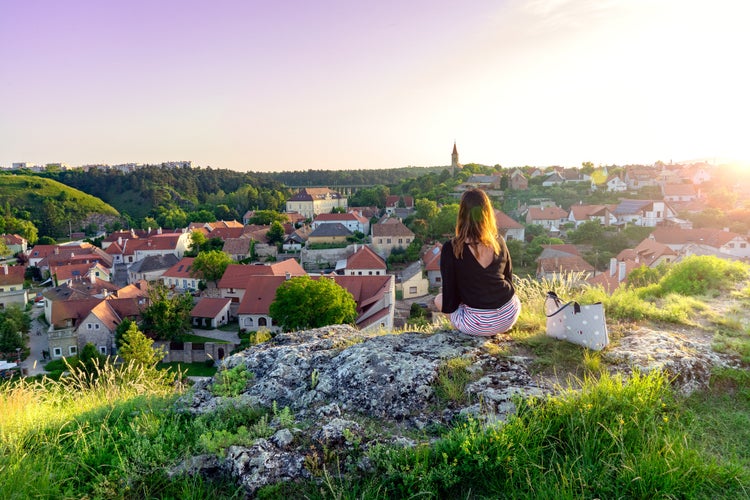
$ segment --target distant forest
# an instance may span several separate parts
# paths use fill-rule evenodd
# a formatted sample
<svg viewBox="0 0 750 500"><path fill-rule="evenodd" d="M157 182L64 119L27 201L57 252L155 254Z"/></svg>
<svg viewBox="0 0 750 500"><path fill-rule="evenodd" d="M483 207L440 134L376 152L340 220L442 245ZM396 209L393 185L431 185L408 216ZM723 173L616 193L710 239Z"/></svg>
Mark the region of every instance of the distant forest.
<svg viewBox="0 0 750 500"><path fill-rule="evenodd" d="M87 171L79 169L51 171L31 175L54 180L100 199L120 212L123 227L161 227L168 228L183 227L190 222L209 222L215 220L240 220L248 210L284 210L286 200L301 186L327 186L335 189L340 186L396 186L414 182L419 178L436 176L440 173L447 173L446 167L409 167L394 169L338 171L314 170L266 173L260 172L241 172L223 169L184 167L167 167L155 165L142 167L130 172L94 169ZM58 238L67 232L61 224L54 227L42 227L40 233ZM82 217L64 213L60 219L79 221Z"/></svg>

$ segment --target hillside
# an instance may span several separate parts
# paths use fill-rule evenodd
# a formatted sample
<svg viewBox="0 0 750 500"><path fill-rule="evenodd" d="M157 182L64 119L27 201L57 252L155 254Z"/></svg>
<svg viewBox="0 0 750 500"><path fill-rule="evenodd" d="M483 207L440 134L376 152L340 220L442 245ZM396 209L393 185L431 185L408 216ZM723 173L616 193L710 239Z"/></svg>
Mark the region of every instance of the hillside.
<svg viewBox="0 0 750 500"><path fill-rule="evenodd" d="M83 229L93 216L100 215L106 218L119 218L119 212L112 206L95 197L56 181L32 175L19 175L2 173L0 177L0 206L9 207L16 217L31 221L39 230L40 234L55 237L67 235L70 230L77 231Z"/></svg>

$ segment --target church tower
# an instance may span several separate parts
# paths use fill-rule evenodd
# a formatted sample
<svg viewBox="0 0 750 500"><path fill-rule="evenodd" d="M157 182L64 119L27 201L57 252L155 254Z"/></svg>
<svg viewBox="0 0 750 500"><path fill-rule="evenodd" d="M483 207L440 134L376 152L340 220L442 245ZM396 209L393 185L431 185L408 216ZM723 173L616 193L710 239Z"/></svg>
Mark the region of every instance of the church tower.
<svg viewBox="0 0 750 500"><path fill-rule="evenodd" d="M459 159L456 144L454 140L454 145L451 157L452 158L451 167L451 176L454 176L456 170L461 168L461 166L458 161Z"/></svg>

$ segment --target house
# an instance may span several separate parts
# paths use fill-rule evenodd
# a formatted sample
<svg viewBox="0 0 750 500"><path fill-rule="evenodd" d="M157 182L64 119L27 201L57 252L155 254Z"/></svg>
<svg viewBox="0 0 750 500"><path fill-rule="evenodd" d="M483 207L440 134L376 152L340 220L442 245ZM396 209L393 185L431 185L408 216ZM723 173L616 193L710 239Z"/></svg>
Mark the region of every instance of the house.
<svg viewBox="0 0 750 500"><path fill-rule="evenodd" d="M282 249L286 252L299 252L306 243L311 231L310 226L304 226L287 235L282 245Z"/></svg>
<svg viewBox="0 0 750 500"><path fill-rule="evenodd" d="M750 257L750 243L748 237L725 230L710 228L691 229L671 228L657 228L649 235L650 239L668 246L680 254L687 245L698 245L710 247L716 252L729 255L738 258L746 259Z"/></svg>
<svg viewBox="0 0 750 500"><path fill-rule="evenodd" d="M369 234L369 228L370 224L369 219L352 212L345 213L325 213L317 215L311 224L311 228L314 230L325 224L332 224L339 223L343 225L351 232L359 231L365 235Z"/></svg>
<svg viewBox="0 0 750 500"><path fill-rule="evenodd" d="M425 252L422 258L424 264L424 268L427 275L428 282L430 287L438 287L442 286L442 277L440 269L440 261L442 244L438 242Z"/></svg>
<svg viewBox="0 0 750 500"><path fill-rule="evenodd" d="M538 279L545 279L552 280L561 274L581 274L584 280L589 278L594 273L595 269L581 257L577 249L574 245L564 245L543 245L543 250L537 261L537 270L536 275Z"/></svg>
<svg viewBox="0 0 750 500"><path fill-rule="evenodd" d="M342 270L344 275L354 276L355 275L363 276L374 275L386 275L387 268L385 260L366 245L363 245L357 249L357 245L355 245L354 253L344 261Z"/></svg>
<svg viewBox="0 0 750 500"><path fill-rule="evenodd" d="M628 190L628 185L626 181L622 179L619 175L611 175L606 181L606 192L624 192Z"/></svg>
<svg viewBox="0 0 750 500"><path fill-rule="evenodd" d="M616 207L608 205L589 205L577 204L570 207L567 220L575 225L576 228L584 222L591 221L595 221L602 225L609 226L617 223L617 218L610 212Z"/></svg>
<svg viewBox="0 0 750 500"><path fill-rule="evenodd" d="M76 243L78 244L60 245L55 245L52 249L52 251L39 260L34 259L37 267L46 272L50 272L50 269L64 265L85 264L92 264L99 263L104 269L112 271L114 260L112 256L108 254L103 250L88 243ZM32 247L31 255L36 255L36 247Z"/></svg>
<svg viewBox="0 0 750 500"><path fill-rule="evenodd" d="M346 243L349 238L353 236L352 232L346 228L343 224L337 222L333 223L321 224L308 235L307 244L339 244Z"/></svg>
<svg viewBox="0 0 750 500"><path fill-rule="evenodd" d="M82 264L70 264L50 267L50 274L58 285L75 281L79 281L83 279L93 280L98 279L105 281L110 281L111 269L105 269L100 263L89 264L86 263Z"/></svg>
<svg viewBox="0 0 750 500"><path fill-rule="evenodd" d="M200 277L193 276L192 267L195 257L184 257L161 274L160 281L167 287L178 292L191 291L199 290Z"/></svg>
<svg viewBox="0 0 750 500"><path fill-rule="evenodd" d="M465 191L465 190L477 188L489 191L492 190L498 190L500 187L501 179L501 175L483 175L475 174L467 178L465 182L457 186L456 190Z"/></svg>
<svg viewBox="0 0 750 500"><path fill-rule="evenodd" d="M662 185L662 192L665 201L672 202L688 202L695 201L698 197L698 192L694 184L688 183L682 183L678 184L666 184Z"/></svg>
<svg viewBox="0 0 750 500"><path fill-rule="evenodd" d="M643 200L637 200L627 199L620 202L612 212L616 216L618 224L631 224L644 227L654 227L663 222L669 219L674 218L676 214L669 204L663 201Z"/></svg>
<svg viewBox="0 0 750 500"><path fill-rule="evenodd" d="M385 212L388 214L393 214L397 208L402 208L415 209L414 198L411 196L387 195L385 202Z"/></svg>
<svg viewBox="0 0 750 500"><path fill-rule="evenodd" d="M24 238L16 234L4 234L0 236L8 249L8 256L15 255L19 253L24 254L28 251L28 241Z"/></svg>
<svg viewBox="0 0 750 500"><path fill-rule="evenodd" d="M230 256L235 261L241 261L245 259L250 258L252 245L254 240L248 237L241 237L237 238L226 238L222 251Z"/></svg>
<svg viewBox="0 0 750 500"><path fill-rule="evenodd" d="M230 311L231 299L227 298L213 298L205 297L200 299L191 311L190 315L193 326L204 328L217 328L228 323L230 319Z"/></svg>
<svg viewBox="0 0 750 500"><path fill-rule="evenodd" d="M593 286L600 286L610 295L627 280L627 276L635 269L639 268L641 265L632 260L618 260L618 258L611 258L609 268L607 272L599 273L588 279L587 282Z"/></svg>
<svg viewBox="0 0 750 500"><path fill-rule="evenodd" d="M305 271L295 259L289 259L274 263L269 265L259 264L248 265L238 264L230 264L225 271L217 286L220 292L222 298L229 298L236 303L240 303L248 286L249 280L254 276L275 276L286 277L307 275Z"/></svg>
<svg viewBox="0 0 750 500"><path fill-rule="evenodd" d="M4 309L10 306L15 305L23 309L29 300L27 290L24 289L24 281L26 266L10 266L4 263L0 268L0 310Z"/></svg>
<svg viewBox="0 0 750 500"><path fill-rule="evenodd" d="M528 179L524 175L520 169L516 169L510 174L509 184L509 188L513 190L528 190Z"/></svg>
<svg viewBox="0 0 750 500"><path fill-rule="evenodd" d="M286 212L298 212L306 218L311 219L317 215L323 213L331 213L334 208L347 209L347 198L339 193L324 187L322 188L303 188L287 200L286 205Z"/></svg>
<svg viewBox="0 0 750 500"><path fill-rule="evenodd" d="M402 299L410 299L424 296L428 294L429 290L429 281L424 277L421 262L417 261L406 267L400 274L400 281L396 285L396 292L402 291Z"/></svg>
<svg viewBox="0 0 750 500"><path fill-rule="evenodd" d="M494 209L494 210L498 232L507 241L515 240L524 241L525 237L525 227L498 209Z"/></svg>
<svg viewBox="0 0 750 500"><path fill-rule="evenodd" d="M251 275L245 277L241 285L243 287L239 302L237 314L240 330L244 332L261 330L280 331L279 326L274 324L269 312L271 303L275 300L276 289L289 278L283 275Z"/></svg>
<svg viewBox="0 0 750 500"><path fill-rule="evenodd" d="M50 326L47 334L49 341L50 352L53 359L57 359L64 356L74 356L78 354L79 350L77 329L93 310L103 299L99 298L80 298L82 299L58 300L50 301ZM45 298L50 296L46 293ZM106 347L112 344L105 344Z"/></svg>
<svg viewBox="0 0 750 500"><path fill-rule="evenodd" d="M526 217L526 224L532 224L544 226L547 230L556 230L567 221L568 216L568 212L556 206L550 207L529 207Z"/></svg>
<svg viewBox="0 0 750 500"><path fill-rule="evenodd" d="M559 171L554 171L545 178L542 183L542 186L547 187L555 186L557 185L561 185L565 183L565 178Z"/></svg>
<svg viewBox="0 0 750 500"><path fill-rule="evenodd" d="M38 244L27 250L26 254L28 259L28 265L34 267L38 267L39 263L48 256L53 254L57 245L48 245Z"/></svg>
<svg viewBox="0 0 750 500"><path fill-rule="evenodd" d="M630 191L635 191L645 187L658 186L659 184L659 172L655 169L650 167L636 166L626 168L624 179Z"/></svg>
<svg viewBox="0 0 750 500"><path fill-rule="evenodd" d="M372 245L374 250L383 258L387 258L394 248L405 248L409 246L415 237L414 233L399 220L395 218L388 218L372 226Z"/></svg>
<svg viewBox="0 0 750 500"><path fill-rule="evenodd" d="M125 318L135 322L139 321L141 316L141 301L139 297L117 298L113 295L107 297L94 306L82 320L75 330L76 336L76 344L79 352L88 342L95 345L99 353L106 355L113 355L117 353L116 338L116 331L118 326Z"/></svg>
<svg viewBox="0 0 750 500"><path fill-rule="evenodd" d="M357 317L355 321L355 326L362 331L376 331L380 330L391 331L394 325L395 305L395 280L393 275L369 276L341 276L333 275L334 281L351 293L357 306Z"/></svg>
<svg viewBox="0 0 750 500"><path fill-rule="evenodd" d="M661 264L667 264L675 262L678 256L677 252L667 245L650 238L646 238L633 249L625 249L620 252L617 257L617 261L632 261L638 264L653 268Z"/></svg>
<svg viewBox="0 0 750 500"><path fill-rule="evenodd" d="M123 261L129 265L143 259L148 256L163 255L173 254L178 260L182 258L190 245L190 233L185 232L183 233L160 233L144 238L131 239L124 241L123 252Z"/></svg>
<svg viewBox="0 0 750 500"><path fill-rule="evenodd" d="M163 274L173 266L178 263L180 259L175 255L171 253L161 255L148 255L137 261L128 268L128 281L131 283L141 280L152 281L160 280Z"/></svg>

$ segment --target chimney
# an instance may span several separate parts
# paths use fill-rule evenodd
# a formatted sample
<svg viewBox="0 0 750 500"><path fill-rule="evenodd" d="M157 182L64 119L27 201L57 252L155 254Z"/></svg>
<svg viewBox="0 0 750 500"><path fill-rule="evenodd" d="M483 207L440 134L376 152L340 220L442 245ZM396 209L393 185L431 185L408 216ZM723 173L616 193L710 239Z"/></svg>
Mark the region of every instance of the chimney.
<svg viewBox="0 0 750 500"><path fill-rule="evenodd" d="M96 278L93 269L89 271L89 276L90 282L91 284L95 284Z"/></svg>
<svg viewBox="0 0 750 500"><path fill-rule="evenodd" d="M614 258L610 258L609 273L610 276L614 276L617 271L617 259L613 257Z"/></svg>
<svg viewBox="0 0 750 500"><path fill-rule="evenodd" d="M618 283L620 283L624 281L626 277L626 264L624 261L619 263Z"/></svg>
<svg viewBox="0 0 750 500"><path fill-rule="evenodd" d="M157 230L157 234L161 235L162 233L162 229L160 226Z"/></svg>
<svg viewBox="0 0 750 500"><path fill-rule="evenodd" d="M123 241L121 236L119 236L117 240L118 246L122 247L122 241Z"/></svg>
<svg viewBox="0 0 750 500"><path fill-rule="evenodd" d="M286 271L288 272L285 272L285 280L290 280L291 276L290 272Z"/></svg>
<svg viewBox="0 0 750 500"><path fill-rule="evenodd" d="M8 275L9 273L8 266L9 265L5 264L3 266L3 274Z"/></svg>

